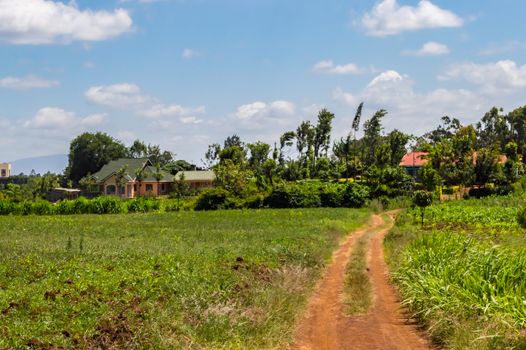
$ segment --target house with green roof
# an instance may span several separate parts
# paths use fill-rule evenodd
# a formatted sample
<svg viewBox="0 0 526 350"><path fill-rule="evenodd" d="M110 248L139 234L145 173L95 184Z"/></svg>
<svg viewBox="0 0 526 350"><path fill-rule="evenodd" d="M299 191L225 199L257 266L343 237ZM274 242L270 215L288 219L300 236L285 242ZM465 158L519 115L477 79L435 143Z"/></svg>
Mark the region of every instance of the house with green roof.
<svg viewBox="0 0 526 350"><path fill-rule="evenodd" d="M194 190L200 190L209 188L213 188L216 177L214 171L181 171L176 174L175 179L177 181L184 181L188 183L190 188Z"/></svg>
<svg viewBox="0 0 526 350"><path fill-rule="evenodd" d="M136 159L130 158L123 158L112 161L104 166L96 173L92 175L92 179L98 184L102 194L119 196L123 198L134 198L137 196L160 196L169 194L172 190L174 179L173 175L161 169L157 169L148 158L140 158Z"/></svg>

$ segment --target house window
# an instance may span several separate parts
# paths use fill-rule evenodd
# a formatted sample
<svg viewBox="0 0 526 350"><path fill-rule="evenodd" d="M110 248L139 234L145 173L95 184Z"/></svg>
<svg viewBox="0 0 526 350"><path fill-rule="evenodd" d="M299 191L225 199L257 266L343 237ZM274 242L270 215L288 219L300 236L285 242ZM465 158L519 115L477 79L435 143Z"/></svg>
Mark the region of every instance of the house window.
<svg viewBox="0 0 526 350"><path fill-rule="evenodd" d="M7 173L5 169L2 169L1 172L1 177L6 177L7 175Z"/></svg>
<svg viewBox="0 0 526 350"><path fill-rule="evenodd" d="M116 193L116 186L114 185L110 185L106 186L106 194L111 195L117 194Z"/></svg>
<svg viewBox="0 0 526 350"><path fill-rule="evenodd" d="M153 190L153 185L151 184L146 184L146 191L148 192L152 192Z"/></svg>
<svg viewBox="0 0 526 350"><path fill-rule="evenodd" d="M165 189L165 184L161 184L161 191L163 191L164 193Z"/></svg>

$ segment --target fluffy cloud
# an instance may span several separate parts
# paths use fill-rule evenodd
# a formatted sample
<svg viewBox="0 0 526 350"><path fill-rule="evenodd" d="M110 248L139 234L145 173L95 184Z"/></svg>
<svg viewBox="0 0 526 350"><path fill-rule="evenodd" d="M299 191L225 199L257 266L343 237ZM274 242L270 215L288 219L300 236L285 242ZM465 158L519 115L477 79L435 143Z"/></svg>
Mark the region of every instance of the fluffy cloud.
<svg viewBox="0 0 526 350"><path fill-rule="evenodd" d="M282 115L289 115L294 113L295 107L293 103L286 101L276 101L268 103L258 101L250 104L241 105L237 110L235 117L240 120L248 120L255 119L263 117L274 117Z"/></svg>
<svg viewBox="0 0 526 350"><path fill-rule="evenodd" d="M343 65L336 65L330 60L324 60L326 61L321 61L315 64L312 69L314 72L330 74L344 75L347 74L359 74L363 72L357 65L352 63Z"/></svg>
<svg viewBox="0 0 526 350"><path fill-rule="evenodd" d="M115 37L131 30L132 26L132 20L128 12L123 9L117 9L111 12L105 11L79 10L74 1L66 3L47 0L0 0L0 40L15 44L37 44L68 43L74 41L100 41Z"/></svg>
<svg viewBox="0 0 526 350"><path fill-rule="evenodd" d="M103 123L106 115L102 114L91 115L83 118L76 117L75 113L67 111L63 109L54 107L45 107L40 109L32 119L25 122L24 126L28 128L39 129L60 129L65 130L77 129L80 127L92 127L97 126Z"/></svg>
<svg viewBox="0 0 526 350"><path fill-rule="evenodd" d="M519 66L516 62L509 60L503 60L495 63L480 64L472 63L465 63L452 66L443 74L438 77L443 80L464 80L476 84L480 86L481 91L491 94L502 93L507 93L511 91L526 88L526 65Z"/></svg>
<svg viewBox="0 0 526 350"><path fill-rule="evenodd" d="M92 102L101 105L119 109L132 111L139 115L150 118L181 117L195 117L195 115L201 115L206 113L206 109L204 106L194 107L186 107L176 104L167 105L162 103L156 98L142 93L139 87L136 84L122 83L106 86L97 86L89 88L85 93L85 97ZM188 123L189 118L184 120L180 119L182 123Z"/></svg>
<svg viewBox="0 0 526 350"><path fill-rule="evenodd" d="M482 97L474 92L463 89L450 90L439 88L426 93L417 92L414 88L414 82L407 76L393 70L388 70L378 75L361 91L354 95L341 89L335 90L333 97L341 103L350 107L356 107L360 101L364 101L367 108L373 110L382 108L388 111L390 117L386 119L386 125L391 128L397 128L409 132L420 133L430 130L429 120L434 121L444 115L448 115L461 118L467 122L472 122L478 119L482 111L490 108Z"/></svg>
<svg viewBox="0 0 526 350"><path fill-rule="evenodd" d="M434 56L445 55L450 53L450 51L447 45L435 42L426 42L419 50L413 51L407 51L403 53L407 55L420 56Z"/></svg>
<svg viewBox="0 0 526 350"><path fill-rule="evenodd" d="M396 0L384 0L375 5L372 10L364 15L361 21L362 25L366 30L369 35L380 36L394 35L406 31L412 31L427 28L454 27L459 27L463 25L463 20L451 11L442 9L431 2L427 0L421 0L416 7L408 6L400 6Z"/></svg>
<svg viewBox="0 0 526 350"><path fill-rule="evenodd" d="M149 97L141 94L140 88L133 84L124 83L120 84L116 84L107 86L95 86L88 89L85 93L85 97L90 101L100 105L123 109L132 108L148 103L149 103L153 100Z"/></svg>
<svg viewBox="0 0 526 350"><path fill-rule="evenodd" d="M57 81L51 80L46 80L32 75L24 77L6 77L0 79L0 87L5 88L19 90L25 90L41 88L49 88L58 86L61 84Z"/></svg>

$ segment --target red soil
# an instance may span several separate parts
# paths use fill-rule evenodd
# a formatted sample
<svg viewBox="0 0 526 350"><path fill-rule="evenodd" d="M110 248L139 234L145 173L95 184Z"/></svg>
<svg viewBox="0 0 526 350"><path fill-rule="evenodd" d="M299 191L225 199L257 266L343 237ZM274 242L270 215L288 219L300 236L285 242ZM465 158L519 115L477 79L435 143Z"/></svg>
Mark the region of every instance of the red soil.
<svg viewBox="0 0 526 350"><path fill-rule="evenodd" d="M355 232L347 238L333 254L332 262L326 271L309 302L306 314L297 327L293 349L304 350L322 350L353 349L362 350L380 349L384 350L395 349L431 349L429 343L418 331L414 325L408 324L393 287L389 284L387 268L385 263L382 244L384 238L392 224L385 226L382 217L374 215L369 225ZM343 298L346 267L355 242L368 232L374 232L370 244L369 274L374 291L373 304L366 315L348 316L344 314Z"/></svg>

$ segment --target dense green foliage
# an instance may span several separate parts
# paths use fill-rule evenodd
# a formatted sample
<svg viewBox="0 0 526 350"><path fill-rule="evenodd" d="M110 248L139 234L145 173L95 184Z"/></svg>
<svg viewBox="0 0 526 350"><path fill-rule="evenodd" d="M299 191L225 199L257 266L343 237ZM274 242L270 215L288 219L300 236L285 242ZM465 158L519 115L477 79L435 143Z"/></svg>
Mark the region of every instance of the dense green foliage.
<svg viewBox="0 0 526 350"><path fill-rule="evenodd" d="M517 196L507 196L455 201L433 205L427 211L427 226L421 229L415 225L417 212L410 212L400 215L396 226L387 237L386 245L395 281L399 286L405 302L420 321L427 326L432 337L436 342L450 349L489 349L512 348L521 349L526 347L526 340L521 334L526 326L525 296L526 292L526 248L525 231L521 229L516 220L518 209L524 202L524 198Z"/></svg>
<svg viewBox="0 0 526 350"><path fill-rule="evenodd" d="M243 349L286 348L292 337L293 325L323 267L342 235L364 223L370 213L366 210L332 209L306 209L302 210L272 210L157 213L135 215L83 216L0 217L0 348L23 348L29 344L36 348L66 348Z"/></svg>
<svg viewBox="0 0 526 350"><path fill-rule="evenodd" d="M8 200L0 200L0 215L63 215L86 214L108 214L135 213L139 212L143 213L157 211L176 211L182 208L183 204L177 200L170 200L166 199L160 200L153 198L140 197L130 200L123 200L117 197L105 196L101 196L90 200L83 197L73 200L64 200L54 204L47 201L30 201L16 202Z"/></svg>

